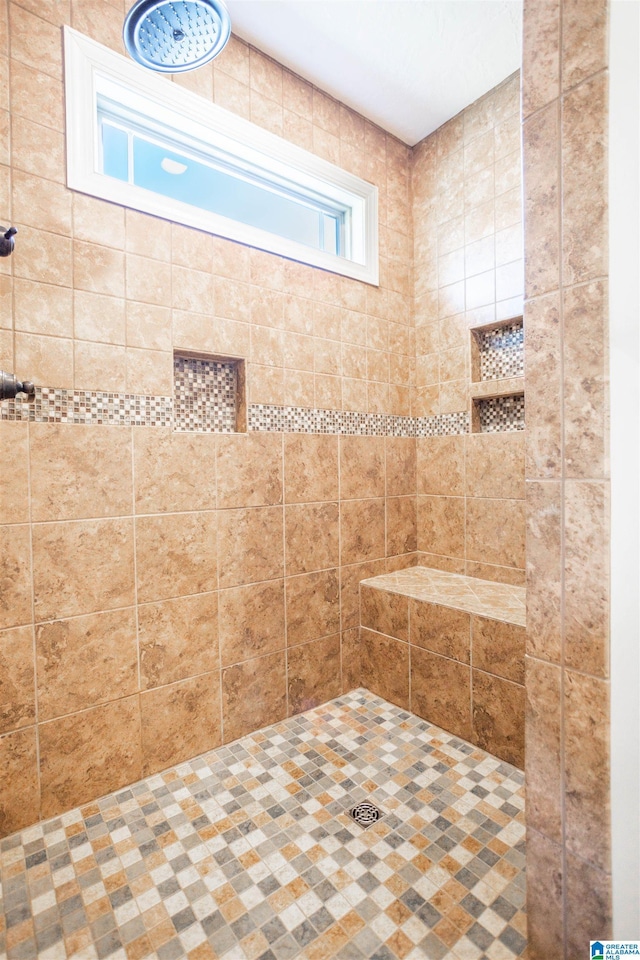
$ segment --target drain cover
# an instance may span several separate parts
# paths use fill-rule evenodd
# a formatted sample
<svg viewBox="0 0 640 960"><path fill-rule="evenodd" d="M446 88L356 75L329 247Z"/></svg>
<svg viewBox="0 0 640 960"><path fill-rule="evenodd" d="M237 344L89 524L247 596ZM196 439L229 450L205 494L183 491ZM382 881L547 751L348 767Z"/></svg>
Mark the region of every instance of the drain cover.
<svg viewBox="0 0 640 960"><path fill-rule="evenodd" d="M379 820L383 815L381 811L372 803L364 800L349 811L351 817L360 825L366 828Z"/></svg>

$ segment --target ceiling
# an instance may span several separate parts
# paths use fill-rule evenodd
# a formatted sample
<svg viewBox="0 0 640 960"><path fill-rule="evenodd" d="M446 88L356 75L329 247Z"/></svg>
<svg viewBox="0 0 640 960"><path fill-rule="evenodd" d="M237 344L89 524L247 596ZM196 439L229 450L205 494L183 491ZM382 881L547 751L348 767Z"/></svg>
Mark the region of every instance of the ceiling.
<svg viewBox="0 0 640 960"><path fill-rule="evenodd" d="M412 146L519 68L521 59L522 3L518 0L227 0L233 32Z"/></svg>

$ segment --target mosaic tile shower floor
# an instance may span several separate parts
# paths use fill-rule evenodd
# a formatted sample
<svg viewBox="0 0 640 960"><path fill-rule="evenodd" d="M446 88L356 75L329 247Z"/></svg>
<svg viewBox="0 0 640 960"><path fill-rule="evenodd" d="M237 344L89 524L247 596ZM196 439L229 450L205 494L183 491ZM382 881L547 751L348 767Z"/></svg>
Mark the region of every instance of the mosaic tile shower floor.
<svg viewBox="0 0 640 960"><path fill-rule="evenodd" d="M522 772L361 689L10 837L1 842L0 954L12 958L123 958L267 960L339 958L343 960L441 960L505 960L526 955L524 855L524 778ZM383 818L365 830L349 818L348 809L367 798L383 810Z"/></svg>

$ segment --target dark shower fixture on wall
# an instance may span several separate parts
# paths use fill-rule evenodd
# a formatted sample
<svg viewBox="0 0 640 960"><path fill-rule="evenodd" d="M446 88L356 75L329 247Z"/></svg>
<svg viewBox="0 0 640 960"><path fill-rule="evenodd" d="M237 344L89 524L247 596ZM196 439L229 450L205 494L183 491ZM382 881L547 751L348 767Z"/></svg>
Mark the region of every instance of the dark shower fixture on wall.
<svg viewBox="0 0 640 960"><path fill-rule="evenodd" d="M0 227L0 232L2 235L0 238L0 257L7 257L13 252L15 243L14 237L17 233L17 229L15 227L11 227L6 230L2 227Z"/></svg>
<svg viewBox="0 0 640 960"><path fill-rule="evenodd" d="M15 375L0 370L0 400L14 399L17 394L24 394L29 401L35 400L35 388L33 383L29 381L20 381L16 379Z"/></svg>
<svg viewBox="0 0 640 960"><path fill-rule="evenodd" d="M127 15L124 23L123 38L127 51L136 62L152 70L163 73L178 73L193 70L207 63L219 54L227 43L231 31L229 15L223 0L137 0Z"/></svg>

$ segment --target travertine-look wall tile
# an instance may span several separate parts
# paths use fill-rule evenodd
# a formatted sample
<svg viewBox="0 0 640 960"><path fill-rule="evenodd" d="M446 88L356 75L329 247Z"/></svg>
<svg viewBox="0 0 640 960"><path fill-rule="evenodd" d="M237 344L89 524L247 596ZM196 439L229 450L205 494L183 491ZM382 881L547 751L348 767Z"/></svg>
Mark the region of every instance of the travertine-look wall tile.
<svg viewBox="0 0 640 960"><path fill-rule="evenodd" d="M287 576L336 567L339 562L339 503L289 504L285 509L285 560Z"/></svg>
<svg viewBox="0 0 640 960"><path fill-rule="evenodd" d="M37 821L40 808L40 798L36 738L36 730L34 726L0 736L0 832L5 836Z"/></svg>
<svg viewBox="0 0 640 960"><path fill-rule="evenodd" d="M575 855L606 872L610 871L610 848L609 831L603 828L603 822L608 824L610 816L610 741L608 724L609 710L609 685L605 681L567 670L565 674L564 703L565 792L566 840L567 848Z"/></svg>
<svg viewBox="0 0 640 960"><path fill-rule="evenodd" d="M578 956L583 946L584 942L594 938L604 940L611 939L614 935L612 930L611 874L598 869L590 863L586 863L571 853L567 851L566 864L566 880L567 902L566 930L567 934L566 957Z"/></svg>
<svg viewBox="0 0 640 960"><path fill-rule="evenodd" d="M605 280L565 290L563 300L563 343L565 472L568 477L591 478L607 476L609 471L607 438L609 409L608 380L608 285Z"/></svg>
<svg viewBox="0 0 640 960"><path fill-rule="evenodd" d="M137 514L145 514L216 509L216 439L212 435L181 432L175 432L170 429L153 427L133 429L133 440L135 479L135 505Z"/></svg>
<svg viewBox="0 0 640 960"><path fill-rule="evenodd" d="M33 528L33 573L35 618L39 621L84 614L133 605L134 599L133 522L128 519L108 519L36 524Z"/></svg>
<svg viewBox="0 0 640 960"><path fill-rule="evenodd" d="M391 556L412 553L417 549L417 503L416 496L386 498L386 555Z"/></svg>
<svg viewBox="0 0 640 960"><path fill-rule="evenodd" d="M524 208L525 276L525 288L527 297L531 298L556 289L559 283L560 223L559 213L560 195L558 148L549 147L559 143L559 105L554 101L523 124L524 149L529 159L530 170Z"/></svg>
<svg viewBox="0 0 640 960"><path fill-rule="evenodd" d="M124 345L126 340L125 321L125 302L123 298L109 297L100 294L77 290L73 295L73 324L76 337L80 339Z"/></svg>
<svg viewBox="0 0 640 960"><path fill-rule="evenodd" d="M63 87L61 80L49 76L16 61L11 62L11 99L12 113L60 132L64 132L64 110Z"/></svg>
<svg viewBox="0 0 640 960"><path fill-rule="evenodd" d="M602 72L575 88L563 98L562 123L563 234L562 266L564 286L589 280L606 275L608 270L606 169L607 105L608 82L606 74Z"/></svg>
<svg viewBox="0 0 640 960"><path fill-rule="evenodd" d="M340 441L340 499L347 500L380 497L385 495L385 439L376 437L341 436Z"/></svg>
<svg viewBox="0 0 640 960"><path fill-rule="evenodd" d="M560 0L527 0L523 21L523 79L522 112L525 118L538 109L556 99L560 92Z"/></svg>
<svg viewBox="0 0 640 960"><path fill-rule="evenodd" d="M409 645L396 639L391 638L362 627L360 641L361 649L362 683L367 689L401 707L409 709Z"/></svg>
<svg viewBox="0 0 640 960"><path fill-rule="evenodd" d="M563 91L568 90L606 67L608 55L607 47L608 7L606 0L573 0L562 4L562 71Z"/></svg>
<svg viewBox="0 0 640 960"><path fill-rule="evenodd" d="M473 560L523 568L525 563L524 532L525 511L523 501L515 500L491 500L475 498L467 500L466 518L467 558Z"/></svg>
<svg viewBox="0 0 640 960"><path fill-rule="evenodd" d="M121 297L125 295L125 258L121 252L106 246L74 240L73 247L73 269L74 287L79 289L102 294Z"/></svg>
<svg viewBox="0 0 640 960"><path fill-rule="evenodd" d="M602 677L609 676L609 537L608 533L609 501L609 486L602 482L566 481L565 486L564 553L565 661L568 666Z"/></svg>
<svg viewBox="0 0 640 960"><path fill-rule="evenodd" d="M2 421L0 425L0 447L3 459L3 467L0 473L0 524L29 523L29 488L25 468L28 461L29 442L28 433L29 428L26 423Z"/></svg>
<svg viewBox="0 0 640 960"><path fill-rule="evenodd" d="M409 622L408 618L409 602L406 596L392 593L388 591L360 585L360 621L362 625L372 631L405 641L409 640Z"/></svg>
<svg viewBox="0 0 640 960"><path fill-rule="evenodd" d="M33 382L38 384L43 383L54 387L69 388L74 387L74 345L72 340L64 338L44 336L15 332L15 367L19 370L28 370Z"/></svg>
<svg viewBox="0 0 640 960"><path fill-rule="evenodd" d="M443 657L424 649L411 645L411 702L410 709L421 717L467 740L472 739L471 709L471 668L465 664Z"/></svg>
<svg viewBox="0 0 640 960"><path fill-rule="evenodd" d="M138 605L138 631L140 654L140 682L142 690L216 670L219 664L218 635L218 594L214 592Z"/></svg>
<svg viewBox="0 0 640 960"><path fill-rule="evenodd" d="M360 630L357 626L343 632L341 638L342 670L342 682L343 692L357 688L362 685L361 641Z"/></svg>
<svg viewBox="0 0 640 960"><path fill-rule="evenodd" d="M470 663L471 627L471 616L461 610L411 599L409 603L410 607L410 639L411 643L437 654L468 664Z"/></svg>
<svg viewBox="0 0 640 960"><path fill-rule="evenodd" d="M564 882L562 846L553 842L527 824L526 838L528 855L527 866L527 933L529 949L533 957L563 956L564 930L563 925L564 915L563 888Z"/></svg>
<svg viewBox="0 0 640 960"><path fill-rule="evenodd" d="M130 516L132 512L131 430L117 426L102 426L99 430L92 426L40 423L30 424L30 463L32 520L37 521L72 520L93 517Z"/></svg>
<svg viewBox="0 0 640 960"><path fill-rule="evenodd" d="M147 775L219 746L221 741L220 693L219 676L217 672L185 680L142 693L140 699L141 730L143 762L143 774Z"/></svg>
<svg viewBox="0 0 640 960"><path fill-rule="evenodd" d="M12 174L12 219L21 224L66 237L71 236L71 195L63 185L16 170Z"/></svg>
<svg viewBox="0 0 640 960"><path fill-rule="evenodd" d="M487 498L514 499L523 500L525 495L524 484L524 434L519 432L490 434L472 434L466 437L465 451L466 455L465 470L466 495L470 497Z"/></svg>
<svg viewBox="0 0 640 960"><path fill-rule="evenodd" d="M529 783L564 782L566 818L561 824L556 786L550 789L555 801L531 794L527 857L534 856L528 875L529 950L536 959L556 950L567 960L575 956L589 937L608 938L610 929L608 721L608 542L607 383L603 358L608 350L606 326L607 221L606 183L607 71L607 11L605 2L564 0L555 11L543 3L525 3L525 51L539 49L560 66L547 86L548 111L560 109L561 133L533 146L525 137L524 170L525 197L532 203L538 162L555 169L560 148L562 250L558 259L559 274L552 295L526 303L527 353L527 478L555 481L530 483L527 552L528 653L562 665L562 670L539 662L528 681L530 700L540 700L528 713L527 736L532 745L526 765ZM557 740L558 731L549 729L547 693L536 679L538 674L554 675L564 690L564 744L557 767L545 749L550 735ZM537 96L546 87L541 72L532 80L525 53L524 111L544 105ZM601 742L586 784L591 733L588 724L595 710ZM556 87L558 73L562 79L562 91Z"/></svg>
<svg viewBox="0 0 640 960"><path fill-rule="evenodd" d="M336 634L290 648L287 655L287 667L289 714L300 713L339 695L341 691L340 635Z"/></svg>
<svg viewBox="0 0 640 960"><path fill-rule="evenodd" d="M416 490L416 441L412 438L400 438L386 437L385 445L386 495L390 497L415 496Z"/></svg>
<svg viewBox="0 0 640 960"><path fill-rule="evenodd" d="M520 768L524 767L525 709L525 691L522 685L472 669L473 724L474 741L489 752Z"/></svg>
<svg viewBox="0 0 640 960"><path fill-rule="evenodd" d="M421 438L417 440L417 468L418 494L446 496L464 496L464 438L460 436L449 437Z"/></svg>
<svg viewBox="0 0 640 960"><path fill-rule="evenodd" d="M527 656L526 661L526 700L525 733L526 744L525 773L529 773L527 795L527 827L538 830L555 843L562 843L562 799L561 738L563 706L561 684L561 668Z"/></svg>
<svg viewBox="0 0 640 960"><path fill-rule="evenodd" d="M35 684L33 658L33 629L29 624L0 632L0 734L17 728L32 725L36 719L35 700Z"/></svg>
<svg viewBox="0 0 640 960"><path fill-rule="evenodd" d="M527 653L560 664L562 648L562 609L562 491L560 482L539 482L527 481L527 523L526 546L527 580Z"/></svg>
<svg viewBox="0 0 640 960"><path fill-rule="evenodd" d="M342 501L340 505L340 559L342 564L350 564L379 558L385 556L385 499L369 499Z"/></svg>
<svg viewBox="0 0 640 960"><path fill-rule="evenodd" d="M284 581L280 579L261 583L256 583L219 591L219 619L221 664L226 666L285 649L285 620Z"/></svg>
<svg viewBox="0 0 640 960"><path fill-rule="evenodd" d="M433 553L441 556L464 557L465 519L465 500L461 497L429 496L418 496L418 549L427 553Z"/></svg>
<svg viewBox="0 0 640 960"><path fill-rule="evenodd" d="M218 508L274 505L283 503L283 439L281 434L248 433L235 436L221 436L217 437Z"/></svg>
<svg viewBox="0 0 640 960"><path fill-rule="evenodd" d="M521 586L525 586L526 575L525 571L518 568L508 567L500 565L482 563L474 561L464 561L464 568L461 572L468 576L473 576L485 580Z"/></svg>
<svg viewBox="0 0 640 960"><path fill-rule="evenodd" d="M10 29L12 37L11 52L12 57L57 79L62 78L62 61L58 27L12 2L9 6L10 16Z"/></svg>
<svg viewBox="0 0 640 960"><path fill-rule="evenodd" d="M287 644L290 646L339 632L340 626L340 581L338 569L331 569L294 577L288 577L285 583L286 597L286 620Z"/></svg>
<svg viewBox="0 0 640 960"><path fill-rule="evenodd" d="M526 475L528 479L560 479L562 468L562 423L561 419L563 383L562 378L562 331L559 294L553 293L547 296L527 301L524 314L526 327L525 374L527 388L526 429Z"/></svg>
<svg viewBox="0 0 640 960"><path fill-rule="evenodd" d="M471 619L472 643L472 661L473 667L520 684L524 684L524 663L526 640L526 628L516 625L473 615Z"/></svg>
<svg viewBox="0 0 640 960"><path fill-rule="evenodd" d="M15 330L65 338L73 337L74 321L73 292L71 288L16 278L13 285L14 293L14 308L12 312L10 303L7 303L9 319L13 311Z"/></svg>
<svg viewBox="0 0 640 960"><path fill-rule="evenodd" d="M379 560L349 565L343 565L340 569L340 590L342 630L358 627L360 623L360 581L386 572L385 560Z"/></svg>
<svg viewBox="0 0 640 960"><path fill-rule="evenodd" d="M125 243L125 209L114 204L107 205L99 199L80 193L73 193L73 231L75 239L123 250ZM147 234L147 243L152 242L151 237Z"/></svg>
<svg viewBox="0 0 640 960"><path fill-rule="evenodd" d="M64 160L65 156L64 137L62 133L41 124L15 114L11 118L12 163L14 167L48 179L62 183L66 180ZM8 92L9 86L7 77L5 88Z"/></svg>
<svg viewBox="0 0 640 960"><path fill-rule="evenodd" d="M108 392L125 392L127 388L126 373L126 350L123 346L80 341L76 340L74 344L73 364L74 374L74 385L77 389L94 390L99 383L102 389Z"/></svg>
<svg viewBox="0 0 640 960"><path fill-rule="evenodd" d="M39 721L47 720L134 694L138 688L138 660L135 611L130 608L68 619L42 623L36 627L36 656Z"/></svg>
<svg viewBox="0 0 640 960"><path fill-rule="evenodd" d="M230 742L248 733L284 718L287 712L287 702L285 654L280 652L222 669L222 703L224 742Z"/></svg>
<svg viewBox="0 0 640 960"><path fill-rule="evenodd" d="M31 560L30 555L30 529L28 524L7 526L3 527L3 536L11 546L11 550L3 550L0 560L0 628L30 623L32 614Z"/></svg>
<svg viewBox="0 0 640 960"><path fill-rule="evenodd" d="M40 775L42 796L41 809L43 817L50 817L138 779L142 776L142 755L140 741L140 716L138 695L95 707L89 710L39 725L40 761Z"/></svg>
<svg viewBox="0 0 640 960"><path fill-rule="evenodd" d="M217 588L216 537L216 513L212 511L196 513L164 514L136 518L135 525L137 592L138 602L160 600L178 596L208 592Z"/></svg>

